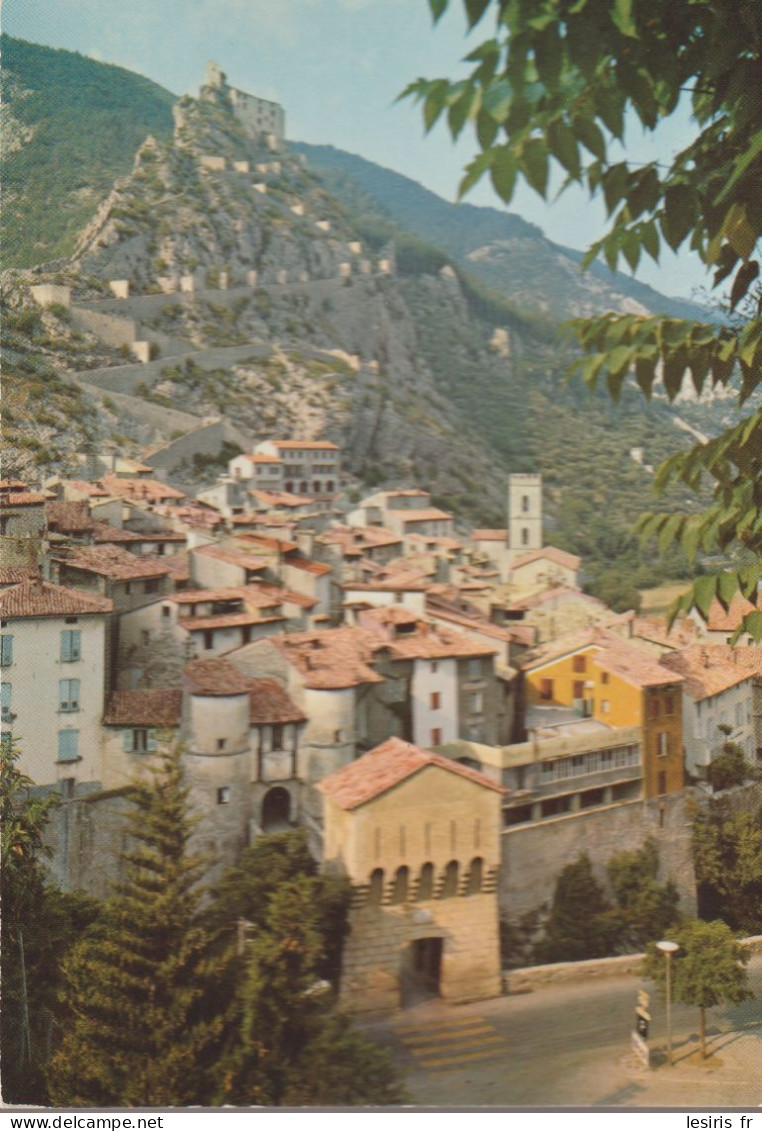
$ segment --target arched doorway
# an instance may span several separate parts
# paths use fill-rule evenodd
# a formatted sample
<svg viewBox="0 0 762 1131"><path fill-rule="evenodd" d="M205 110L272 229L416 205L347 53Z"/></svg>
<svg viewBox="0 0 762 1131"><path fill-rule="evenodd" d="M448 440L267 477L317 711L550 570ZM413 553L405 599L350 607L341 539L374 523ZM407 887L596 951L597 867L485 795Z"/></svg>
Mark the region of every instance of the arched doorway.
<svg viewBox="0 0 762 1131"><path fill-rule="evenodd" d="M441 967L444 941L441 936L428 936L412 940L403 955L403 960L401 984L402 1007L409 1007L440 996Z"/></svg>
<svg viewBox="0 0 762 1131"><path fill-rule="evenodd" d="M291 800L290 794L285 788L278 786L269 790L263 799L261 825L265 833L287 830L290 826Z"/></svg>

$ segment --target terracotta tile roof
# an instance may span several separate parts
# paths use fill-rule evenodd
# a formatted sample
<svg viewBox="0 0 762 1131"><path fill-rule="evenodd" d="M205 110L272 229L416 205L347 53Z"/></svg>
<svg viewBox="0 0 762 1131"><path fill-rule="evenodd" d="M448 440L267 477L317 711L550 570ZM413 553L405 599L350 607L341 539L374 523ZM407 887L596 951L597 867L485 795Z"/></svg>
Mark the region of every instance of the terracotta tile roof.
<svg viewBox="0 0 762 1131"><path fill-rule="evenodd" d="M254 453L248 457L253 463L268 464L282 464L283 460L279 457L260 453Z"/></svg>
<svg viewBox="0 0 762 1131"><path fill-rule="evenodd" d="M418 624L420 619L418 614L402 606L392 605L379 607L367 607L366 611L362 613L362 621L384 625L399 625Z"/></svg>
<svg viewBox="0 0 762 1131"><path fill-rule="evenodd" d="M602 601L578 590L563 586L559 587L552 587L526 597L510 602L508 607L513 610L530 610L548 603L571 601L577 601L605 611L608 607Z"/></svg>
<svg viewBox="0 0 762 1131"><path fill-rule="evenodd" d="M166 561L155 556L136 555L116 545L105 544L96 546L85 546L60 550L53 556L55 560L68 567L117 580L126 580L150 578L167 576L170 572L166 565Z"/></svg>
<svg viewBox="0 0 762 1131"><path fill-rule="evenodd" d="M176 553L164 557L163 560L168 570L169 574L175 582L182 582L190 580L190 561L189 554L185 553Z"/></svg>
<svg viewBox="0 0 762 1131"><path fill-rule="evenodd" d="M170 499L181 500L187 497L185 493L153 479L143 478L128 479L113 475L103 475L99 482L110 495L153 503Z"/></svg>
<svg viewBox="0 0 762 1131"><path fill-rule="evenodd" d="M21 566L10 567L0 566L0 585L5 587L20 584L26 581L39 577L39 568L35 565Z"/></svg>
<svg viewBox="0 0 762 1131"><path fill-rule="evenodd" d="M495 656L497 649L465 633L453 630L445 626L420 622L419 630L414 634L394 637L387 645L394 656L401 659L426 659Z"/></svg>
<svg viewBox="0 0 762 1131"><path fill-rule="evenodd" d="M155 727L176 727L180 724L182 703L182 689L150 689L148 690L127 690L111 692L108 698L103 720L104 725L118 726Z"/></svg>
<svg viewBox="0 0 762 1131"><path fill-rule="evenodd" d="M403 592L426 592L428 585L418 580L411 581L404 577L399 577L389 580L385 580L362 582L349 581L344 583L342 587L345 591L371 592L375 591L392 592L398 591Z"/></svg>
<svg viewBox="0 0 762 1131"><path fill-rule="evenodd" d="M457 624L462 627L499 641L519 643L529 645L534 643L537 631L535 626L516 624L500 626L456 610L452 610L447 607L427 598L426 607L429 615Z"/></svg>
<svg viewBox="0 0 762 1131"><path fill-rule="evenodd" d="M280 602L291 604L295 604L305 609L311 609L318 603L317 599L306 596L291 589L264 582L259 582L257 587L261 593L265 596L271 595Z"/></svg>
<svg viewBox="0 0 762 1131"><path fill-rule="evenodd" d="M108 493L100 484L82 480L73 479L60 481L63 488L70 487L91 497L96 498L106 498L110 497Z"/></svg>
<svg viewBox="0 0 762 1131"><path fill-rule="evenodd" d="M248 693L251 681L244 676L225 658L214 658L194 660L184 668L184 676L185 684L192 694L203 696L229 696Z"/></svg>
<svg viewBox="0 0 762 1131"><path fill-rule="evenodd" d="M305 721L306 717L291 699L285 690L277 680L266 678L249 679L250 693L250 724L255 725L295 723Z"/></svg>
<svg viewBox="0 0 762 1131"><path fill-rule="evenodd" d="M748 679L762 675L762 647L731 647L727 645L704 645L696 644L680 651L670 651L659 658L662 666L685 677L685 689L692 698L699 700L716 695Z"/></svg>
<svg viewBox="0 0 762 1131"><path fill-rule="evenodd" d="M209 557L231 564L239 566L244 569L253 571L264 570L268 565L267 561L261 558L231 549L224 549L216 545L208 545L193 549L193 553Z"/></svg>
<svg viewBox="0 0 762 1131"><path fill-rule="evenodd" d="M697 628L693 620L687 619L675 622L668 632L665 618L656 616L633 616L631 620L633 637L652 642L670 649L687 648L697 640Z"/></svg>
<svg viewBox="0 0 762 1131"><path fill-rule="evenodd" d="M0 614L3 618L81 615L107 613L113 611L113 604L111 600L77 590L37 580L30 580L3 591L0 595Z"/></svg>
<svg viewBox="0 0 762 1131"><path fill-rule="evenodd" d="M309 450L313 449L318 450L328 450L339 451L338 446L330 442L324 441L306 441L284 440L272 440L273 445L280 449L292 450Z"/></svg>
<svg viewBox="0 0 762 1131"><path fill-rule="evenodd" d="M319 535L318 540L323 543L336 544L347 550L357 547L359 551L393 545L400 545L402 541L401 537L382 527L363 527L341 526L337 525L330 528Z"/></svg>
<svg viewBox="0 0 762 1131"><path fill-rule="evenodd" d="M383 678L370 667L378 641L372 634L358 627L342 627L316 631L273 636L268 639L299 673L306 688L325 690L338 690L369 683L383 682Z"/></svg>
<svg viewBox="0 0 762 1131"><path fill-rule="evenodd" d="M94 544L133 544L142 541L142 537L134 532L115 527L109 523L95 520L93 524L93 540Z"/></svg>
<svg viewBox="0 0 762 1131"><path fill-rule="evenodd" d="M761 607L759 600L757 607L737 592L731 600L726 610L718 600L714 600L709 608L706 626L709 631L733 632L739 627L745 616Z"/></svg>
<svg viewBox="0 0 762 1131"><path fill-rule="evenodd" d="M316 502L314 496L303 496L284 491L270 491L263 489L252 489L247 492L250 496L271 507L297 508L312 505Z"/></svg>
<svg viewBox="0 0 762 1131"><path fill-rule="evenodd" d="M476 541L490 541L507 543L508 531L505 529L488 529L476 529L472 531L471 540Z"/></svg>
<svg viewBox="0 0 762 1131"><path fill-rule="evenodd" d="M523 555L513 561L511 568L515 570L538 560L546 560L571 570L578 570L581 564L581 558L552 546L549 546Z"/></svg>
<svg viewBox="0 0 762 1131"><path fill-rule="evenodd" d="M504 788L477 772L445 757L422 749L397 738L392 738L318 783L317 788L343 810L356 809L431 766L439 768L502 795L507 792Z"/></svg>
<svg viewBox="0 0 762 1131"><path fill-rule="evenodd" d="M660 686L683 682L683 676L672 671L648 653L625 641L614 638L614 641L608 644L594 656L594 663L600 668L618 676L636 687Z"/></svg>
<svg viewBox="0 0 762 1131"><path fill-rule="evenodd" d="M298 543L252 532L248 532L240 535L240 541L251 542L257 546L278 551L285 554L292 552L298 549Z"/></svg>
<svg viewBox="0 0 762 1131"><path fill-rule="evenodd" d="M418 510L409 509L393 511L389 511L395 518L405 524L423 521L444 520L452 520L453 515L437 508L431 507Z"/></svg>
<svg viewBox="0 0 762 1131"><path fill-rule="evenodd" d="M305 572L311 573L318 576L323 576L332 572L332 566L295 555L288 557L286 564L290 567L294 567Z"/></svg>
<svg viewBox="0 0 762 1131"><path fill-rule="evenodd" d="M0 493L4 494L10 491L23 491L27 489L28 485L25 481L11 478L4 479L0 479Z"/></svg>
<svg viewBox="0 0 762 1131"><path fill-rule="evenodd" d="M78 502L74 501L64 502L46 502L46 513L49 529L62 533L88 533L94 530L94 523L90 515L89 508L86 501Z"/></svg>
<svg viewBox="0 0 762 1131"><path fill-rule="evenodd" d="M249 626L259 624L285 622L285 616L279 615L263 617L256 613L242 611L235 612L185 617L178 620L178 626L188 632L200 631Z"/></svg>
<svg viewBox="0 0 762 1131"><path fill-rule="evenodd" d="M9 507L32 506L40 506L46 503L46 495L40 493L28 492L8 492L0 495L0 508Z"/></svg>

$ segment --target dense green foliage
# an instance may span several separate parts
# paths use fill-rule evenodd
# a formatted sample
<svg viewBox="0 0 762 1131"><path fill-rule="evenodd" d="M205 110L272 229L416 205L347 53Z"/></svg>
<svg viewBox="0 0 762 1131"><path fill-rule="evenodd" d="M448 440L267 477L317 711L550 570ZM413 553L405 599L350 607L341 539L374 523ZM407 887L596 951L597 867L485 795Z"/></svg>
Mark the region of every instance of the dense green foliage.
<svg viewBox="0 0 762 1131"><path fill-rule="evenodd" d="M124 874L98 921L68 956L64 965L66 1016L49 1071L51 1099L62 1106L144 1105L149 1107L201 1103L207 1098L225 1030L229 960L214 951L215 937L200 918L201 893L197 885L204 865L188 857L187 848L191 830L187 814L187 789L183 786L179 749L165 753L152 778L133 785L129 830L131 847L123 854Z"/></svg>
<svg viewBox="0 0 762 1131"><path fill-rule="evenodd" d="M723 323L612 312L573 323L573 331L587 355L577 365L590 386L603 380L614 399L633 378L648 400L661 381L670 400L679 395L688 374L696 392L730 385L739 373L741 406L762 382L762 326L757 245L762 229L759 183L762 172L762 116L758 94L762 61L762 11L758 4L733 0L677 0L667 8L658 0L618 0L611 4L588 0L463 0L470 28L491 11L496 17L495 33L468 54L474 67L466 80L418 79L404 92L421 100L427 129L445 112L450 130L457 137L469 121L475 126L478 151L460 185L463 194L488 172L498 195L509 203L519 177L545 198L549 190L551 167L604 197L610 228L588 253L588 262L600 254L613 270L622 257L633 272L644 253L657 262L664 246L676 251L688 242L711 273L714 288L732 279L729 302L733 317ZM661 549L678 540L687 554L745 548L762 554L762 412L758 406L719 436L665 460L655 480L658 488L674 481L694 490L708 478L715 496L703 513L657 514L642 519L642 537L657 535ZM619 161L628 113L649 133L674 114L685 91L690 92L695 131L688 144L665 163ZM755 599L761 571L757 562L698 580L674 611L695 606L705 615L716 596L725 606L737 591ZM762 637L762 611L747 615L743 628L756 638ZM435 20L449 7L449 0L428 0Z"/></svg>
<svg viewBox="0 0 762 1131"><path fill-rule="evenodd" d="M172 95L144 77L115 66L103 64L74 53L35 45L3 35L1 40L6 100L12 95L12 115L23 144L16 148L7 147L4 156L4 185L7 199L3 210L2 227L5 266L27 266L70 254L76 233L94 212L99 200L111 189L114 179L130 171L135 151L148 134L165 135L170 134Z"/></svg>
<svg viewBox="0 0 762 1131"><path fill-rule="evenodd" d="M18 752L9 741L0 743L0 807L2 851L0 858L0 893L2 897L2 1012L0 1016L0 1034L3 1052L2 1098L6 1103L46 1104L45 1069L52 1025L58 1013L57 994L60 987L60 965L63 956L96 914L96 903L79 892L62 893L47 883L41 862L45 852L43 837L52 812L59 801L54 794L44 799L31 792L32 782L17 769Z"/></svg>
<svg viewBox="0 0 762 1131"><path fill-rule="evenodd" d="M628 953L645 946L648 941L661 936L667 928L679 921L677 889L671 880L663 884L657 880L659 863L656 845L649 839L639 850L618 852L609 862L606 870L615 902L608 900L593 873L589 858L585 853L564 868L558 877L548 916L544 924L544 934L532 951L533 961L542 963L584 960L619 953ZM521 942L522 927L520 923L518 933L514 932L513 944Z"/></svg>
<svg viewBox="0 0 762 1131"><path fill-rule="evenodd" d="M750 959L750 951L738 944L732 930L722 921L685 920L675 931L666 933L666 938L679 944L680 949L671 959L671 1000L698 1007L700 1012L700 1040L702 1057L706 1057L706 1010L722 1003L737 1003L753 996L747 987L747 976L744 966ZM666 982L666 964L664 956L651 944L644 965L644 975L653 979L664 989Z"/></svg>
<svg viewBox="0 0 762 1131"><path fill-rule="evenodd" d="M720 791L741 785L755 776L754 768L747 762L744 750L738 743L727 741L723 745L719 753L713 756L707 771L707 778L714 791Z"/></svg>
<svg viewBox="0 0 762 1131"><path fill-rule="evenodd" d="M260 838L223 877L209 914L212 922L225 928L237 923L241 939L248 939L238 960L237 989L234 998L235 1024L227 1052L220 1065L216 1100L223 1103L280 1105L391 1104L401 1102L402 1094L396 1074L386 1054L364 1040L334 1008L334 990L339 974L342 942L346 934L350 888L344 878L319 875L302 829Z"/></svg>
<svg viewBox="0 0 762 1131"><path fill-rule="evenodd" d="M762 807L755 812L734 811L727 799L717 798L695 812L692 829L692 848L698 889L699 911L703 918L721 918L734 929L750 934L762 933Z"/></svg>

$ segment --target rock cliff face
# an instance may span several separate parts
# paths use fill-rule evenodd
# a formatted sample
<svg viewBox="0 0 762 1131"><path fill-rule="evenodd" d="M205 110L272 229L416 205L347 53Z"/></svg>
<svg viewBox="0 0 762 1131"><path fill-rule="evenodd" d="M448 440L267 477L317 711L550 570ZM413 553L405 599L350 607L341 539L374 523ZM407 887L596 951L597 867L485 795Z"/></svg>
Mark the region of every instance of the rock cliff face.
<svg viewBox="0 0 762 1131"><path fill-rule="evenodd" d="M341 445L357 491L380 485L428 487L438 502L472 524L503 526L506 475L509 470L542 470L547 479L550 520L574 514L565 543L574 549L576 531L589 514L605 527L622 531L646 501L647 474L628 459L629 447L644 446L650 463L685 442L665 409L645 416L635 395L627 392L618 408L564 383L565 364L549 323L485 295L431 246L389 243L389 230L368 231L350 205L327 192L299 153L275 152L245 134L223 99L198 101L185 97L175 106L173 139L150 137L140 146L129 174L117 181L79 238L71 260L11 276L11 302L23 313L29 282L66 281L72 288L72 302L89 308L86 317L46 313L51 332L29 339L59 371L78 380L81 396L98 406L87 443L135 456L217 416L231 420L248 443L274 434L332 440ZM64 471L78 432L52 445L49 465L43 447L34 452L41 471ZM194 487L204 469L208 481L225 466L210 460L175 470L180 482ZM127 339L120 345L120 324L147 344L152 361L130 365ZM93 336L94 318L110 321L110 345ZM129 297L117 299L108 287L116 279L128 284Z"/></svg>

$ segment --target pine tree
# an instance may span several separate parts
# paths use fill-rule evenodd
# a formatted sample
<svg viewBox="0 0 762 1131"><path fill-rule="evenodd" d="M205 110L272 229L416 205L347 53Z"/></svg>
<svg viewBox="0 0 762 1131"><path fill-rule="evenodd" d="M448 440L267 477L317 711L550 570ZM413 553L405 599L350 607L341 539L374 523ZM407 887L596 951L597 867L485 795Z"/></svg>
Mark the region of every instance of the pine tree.
<svg viewBox="0 0 762 1131"><path fill-rule="evenodd" d="M117 884L98 924L75 946L65 965L67 1018L62 1038L50 1067L50 1092L54 1103L67 1106L164 1106L203 1103L207 1098L210 1076L224 1032L227 960L215 952L215 935L202 924L199 914L201 896L198 886L203 864L187 856L191 829L178 749L164 752L153 778L134 784L129 829L132 847L123 855L124 878Z"/></svg>
<svg viewBox="0 0 762 1131"><path fill-rule="evenodd" d="M61 893L47 883L41 861L47 852L43 837L52 811L59 802L55 795L44 798L34 793L32 781L18 770L19 753L11 741L0 742L0 785L2 849L0 857L0 887L2 894L2 1012L0 1016L0 1042L3 1050L2 1073L3 1100L10 1103L45 1104L48 1099L44 1078L50 1031L56 1009L62 955L96 915L96 902L80 892Z"/></svg>
<svg viewBox="0 0 762 1131"><path fill-rule="evenodd" d="M535 949L535 957L541 962L577 961L599 957L612 953L616 926L611 907L593 873L589 857L583 853L577 860L563 869L557 880L548 921L545 928L546 934Z"/></svg>

